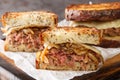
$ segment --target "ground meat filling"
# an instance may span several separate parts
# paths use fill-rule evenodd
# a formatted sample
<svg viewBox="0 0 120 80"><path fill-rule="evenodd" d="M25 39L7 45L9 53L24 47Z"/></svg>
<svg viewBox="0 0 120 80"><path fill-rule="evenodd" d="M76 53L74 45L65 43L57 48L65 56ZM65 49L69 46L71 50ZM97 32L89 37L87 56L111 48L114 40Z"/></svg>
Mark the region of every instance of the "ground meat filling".
<svg viewBox="0 0 120 80"><path fill-rule="evenodd" d="M50 65L59 66L66 66L66 65L72 68L78 67L75 69L84 70L90 70L88 69L92 70L91 69L95 70L97 67L100 61L101 61L98 55L95 54L97 53L88 50L84 50L87 48L81 47L81 49L79 45L79 47L77 46L75 47L80 49L82 54L79 54L79 55L75 53L75 51L73 49L75 45L71 45L71 48L70 45L66 44L61 44L63 45L59 45L59 48L52 47L49 51L47 55L46 55L48 59ZM97 60L96 62L94 59L93 60L91 56L88 55L90 54L96 58ZM82 53L83 51L87 51L83 53Z"/></svg>
<svg viewBox="0 0 120 80"><path fill-rule="evenodd" d="M108 36L112 37L116 36L120 36L120 28L107 28L109 29L104 29L103 32L103 36Z"/></svg>
<svg viewBox="0 0 120 80"><path fill-rule="evenodd" d="M26 28L28 29L24 29L17 31L16 31L12 33L7 36L7 39L11 45L17 46L23 44L28 48L34 47L35 48L39 50L43 49L42 42L40 41L42 41L41 37L41 33L45 30L44 29L36 28Z"/></svg>

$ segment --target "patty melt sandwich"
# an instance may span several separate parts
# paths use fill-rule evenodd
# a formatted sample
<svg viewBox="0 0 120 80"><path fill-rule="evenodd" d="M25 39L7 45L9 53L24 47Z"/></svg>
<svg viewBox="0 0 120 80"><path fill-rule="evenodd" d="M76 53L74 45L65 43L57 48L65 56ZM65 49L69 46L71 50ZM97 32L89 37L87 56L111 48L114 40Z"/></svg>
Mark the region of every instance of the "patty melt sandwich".
<svg viewBox="0 0 120 80"><path fill-rule="evenodd" d="M34 11L32 12L9 12L5 13L2 17L2 23L3 27L1 28L4 33L5 37L6 35L5 45L4 49L7 51L27 51L31 52L41 50L43 49L41 34L43 32L48 29L51 29L57 26L57 21L58 19L56 14L50 12L40 11Z"/></svg>
<svg viewBox="0 0 120 80"><path fill-rule="evenodd" d="M75 26L73 27L82 26L80 25L87 27L93 27L101 30L102 32L103 30L103 38L101 43L100 46L105 47L120 47L120 2L110 2L112 3L107 3L91 4L76 4L68 6L65 10L65 16L66 20L70 21L69 27L70 26Z"/></svg>
<svg viewBox="0 0 120 80"><path fill-rule="evenodd" d="M42 33L44 44L44 50L37 52L36 57L36 68L39 69L57 70L74 70L78 71L83 70L88 70L90 71L98 69L99 66L102 62L103 64L103 58L100 53L100 51L91 46L87 45L88 44L99 44L99 42L101 38L101 31L98 30L94 28L73 28L61 27L63 28L58 28L51 30L46 31ZM82 44L85 43L87 44Z"/></svg>

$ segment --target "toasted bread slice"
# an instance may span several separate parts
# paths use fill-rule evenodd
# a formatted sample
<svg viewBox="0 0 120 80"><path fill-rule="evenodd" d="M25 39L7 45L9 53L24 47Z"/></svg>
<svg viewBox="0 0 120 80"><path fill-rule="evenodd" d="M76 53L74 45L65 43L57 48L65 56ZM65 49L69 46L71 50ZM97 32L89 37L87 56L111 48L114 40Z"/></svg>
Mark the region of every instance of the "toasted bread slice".
<svg viewBox="0 0 120 80"><path fill-rule="evenodd" d="M65 16L66 20L83 21L95 21L93 20L102 21L108 21L116 19L119 19L120 17L120 2L112 2L110 3L106 3L92 4L75 4L68 6L65 10Z"/></svg>
<svg viewBox="0 0 120 80"><path fill-rule="evenodd" d="M102 31L98 30L94 28L81 28L75 27L77 28L71 27L58 27L60 28L55 28L55 29L43 32L42 37L43 35L43 39L45 43L56 43L54 44L62 43L66 43L67 42L80 44L80 43L95 44L95 45L100 43L102 36Z"/></svg>
<svg viewBox="0 0 120 80"><path fill-rule="evenodd" d="M3 27L6 29L14 28L15 26L16 29L20 28L35 27L43 28L44 27L52 27L52 28L57 26L58 20L58 18L56 14L50 12L44 11L35 11L31 12L6 12L4 15L3 14L1 19ZM3 29L4 33L6 30Z"/></svg>
<svg viewBox="0 0 120 80"><path fill-rule="evenodd" d="M69 70L82 71L86 71L84 70L88 71L97 70L99 68L99 64L103 63L103 58L101 54L100 55L100 51L95 48L94 47L83 44L74 44L68 43L64 43L62 44L56 44L48 45L43 51L37 52L36 57L36 68L39 69L57 70Z"/></svg>

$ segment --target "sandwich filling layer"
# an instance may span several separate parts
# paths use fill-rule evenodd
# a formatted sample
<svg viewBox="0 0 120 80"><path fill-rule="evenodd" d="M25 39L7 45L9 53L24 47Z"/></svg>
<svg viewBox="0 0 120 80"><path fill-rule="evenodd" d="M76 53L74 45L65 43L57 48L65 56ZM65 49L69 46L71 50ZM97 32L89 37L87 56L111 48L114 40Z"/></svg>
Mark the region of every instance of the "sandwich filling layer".
<svg viewBox="0 0 120 80"><path fill-rule="evenodd" d="M17 51L35 51L42 50L43 49L42 42L41 43L42 39L41 36L42 38L41 34L44 30L45 32L45 29L35 28L25 28L27 29L23 29L16 31L12 32L6 37L6 41L8 45L9 43L9 46L13 47L8 49L12 49L13 52L15 49L15 52L17 48Z"/></svg>
<svg viewBox="0 0 120 80"><path fill-rule="evenodd" d="M103 60L102 56L98 53L99 51L97 52L90 49L86 48L86 46L82 45L68 43L64 43L62 44L52 45L45 48L42 52L38 52L37 54L36 65L37 68L47 69L51 69L66 70L96 70L98 67L100 62L101 63Z"/></svg>

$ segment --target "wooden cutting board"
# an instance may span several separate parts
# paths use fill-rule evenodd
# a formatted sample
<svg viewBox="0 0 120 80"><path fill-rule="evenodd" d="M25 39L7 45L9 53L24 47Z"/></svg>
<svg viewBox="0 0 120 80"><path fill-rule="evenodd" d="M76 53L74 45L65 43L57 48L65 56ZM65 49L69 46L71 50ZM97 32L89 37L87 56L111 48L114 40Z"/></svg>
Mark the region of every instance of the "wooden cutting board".
<svg viewBox="0 0 120 80"><path fill-rule="evenodd" d="M107 60L104 64L102 68L96 72L91 73L80 76L77 76L70 80L120 80L120 54L119 54L115 56L114 57ZM26 74L26 73L15 66L14 61L8 58L4 55L1 53L0 54L0 66L4 67L6 69L18 77L23 80L34 80L34 79ZM18 75L18 73L20 74L22 75Z"/></svg>
<svg viewBox="0 0 120 80"><path fill-rule="evenodd" d="M3 79L1 78L1 76L8 77L8 79L7 80L16 80L16 76L18 78L18 80L36 80L30 76L20 69L18 67L16 67L16 65L14 64L14 61L5 56L4 54L0 53L0 67L4 68L5 70L4 71L7 71L7 73L6 72L2 72L2 73L5 73L5 75L0 75L0 80L6 80L5 78ZM1 72L1 71L0 71Z"/></svg>

